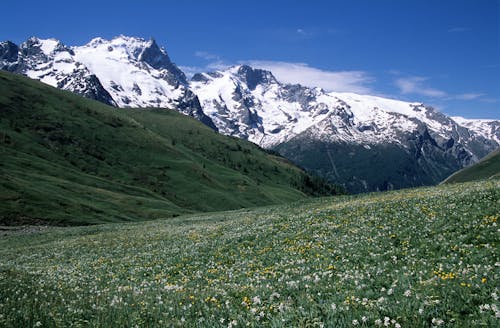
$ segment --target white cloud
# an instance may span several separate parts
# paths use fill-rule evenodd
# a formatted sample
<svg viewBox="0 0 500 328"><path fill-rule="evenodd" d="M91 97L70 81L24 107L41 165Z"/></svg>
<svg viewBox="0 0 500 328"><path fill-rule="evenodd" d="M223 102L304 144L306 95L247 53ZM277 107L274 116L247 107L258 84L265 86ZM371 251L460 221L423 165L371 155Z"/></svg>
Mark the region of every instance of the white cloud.
<svg viewBox="0 0 500 328"><path fill-rule="evenodd" d="M179 68L184 72L188 79L189 79L195 74L201 72L203 72L203 68L199 67L191 66L184 66L180 65Z"/></svg>
<svg viewBox="0 0 500 328"><path fill-rule="evenodd" d="M203 59L211 61L214 60L220 60L220 58L218 55L212 54L208 52L204 51L196 51L195 54L195 56Z"/></svg>
<svg viewBox="0 0 500 328"><path fill-rule="evenodd" d="M297 35L302 38L309 38L314 37L317 32L317 31L310 30L306 30L302 28L298 28L296 31Z"/></svg>
<svg viewBox="0 0 500 328"><path fill-rule="evenodd" d="M207 72L211 72L219 70L224 70L228 68L233 65L230 65L221 60L219 60L211 62L204 66L179 66L179 67L186 75L189 80L194 74L199 73Z"/></svg>
<svg viewBox="0 0 500 328"><path fill-rule="evenodd" d="M178 66L186 75L190 79L194 74L204 72L209 72L217 70L222 70L226 69L231 66L225 62L219 55L214 54L204 51L196 51L194 55L207 61L208 63L203 66Z"/></svg>
<svg viewBox="0 0 500 328"><path fill-rule="evenodd" d="M286 83L299 84L310 87L320 87L328 91L347 92L362 93L360 94L374 93L369 84L374 83L374 78L363 71L331 71L318 69L310 66L304 63L295 63L276 61L266 61L255 60L242 62L256 68L259 68L271 71L278 80Z"/></svg>
<svg viewBox="0 0 500 328"><path fill-rule="evenodd" d="M463 94L462 94L455 96L456 99L461 100L473 100L481 97L485 95L481 93L465 93Z"/></svg>
<svg viewBox="0 0 500 328"><path fill-rule="evenodd" d="M395 84L400 90L401 94L416 94L430 97L441 98L446 97L447 93L441 90L436 89L425 86L424 82L428 80L428 78L415 76L413 77L409 77L399 78L395 80Z"/></svg>

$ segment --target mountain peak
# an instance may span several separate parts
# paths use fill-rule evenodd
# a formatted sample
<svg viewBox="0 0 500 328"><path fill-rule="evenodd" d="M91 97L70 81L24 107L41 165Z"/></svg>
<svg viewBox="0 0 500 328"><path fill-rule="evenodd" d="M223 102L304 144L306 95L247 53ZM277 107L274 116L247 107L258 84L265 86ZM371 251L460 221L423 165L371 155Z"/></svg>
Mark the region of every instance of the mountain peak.
<svg viewBox="0 0 500 328"><path fill-rule="evenodd" d="M42 54L48 57L59 51L65 51L72 52L70 48L65 45L60 41L54 38L43 39L33 36L20 45L20 49L26 54L30 55L37 54Z"/></svg>
<svg viewBox="0 0 500 328"><path fill-rule="evenodd" d="M253 68L247 65L241 65L233 68L236 74L243 79L246 83L250 90L254 90L259 84L273 84L278 82L272 73L269 71L258 69Z"/></svg>
<svg viewBox="0 0 500 328"><path fill-rule="evenodd" d="M17 45L10 41L3 41L5 42L0 42L0 61L13 62L17 61L19 49Z"/></svg>
<svg viewBox="0 0 500 328"><path fill-rule="evenodd" d="M112 57L119 61L125 61L145 63L153 68L161 71L166 70L168 77L171 81L177 81L186 86L187 80L184 74L170 59L165 49L159 46L153 38L146 40L145 38L120 35L108 40L99 37L93 39L87 44L79 48L92 48L104 53L108 57Z"/></svg>

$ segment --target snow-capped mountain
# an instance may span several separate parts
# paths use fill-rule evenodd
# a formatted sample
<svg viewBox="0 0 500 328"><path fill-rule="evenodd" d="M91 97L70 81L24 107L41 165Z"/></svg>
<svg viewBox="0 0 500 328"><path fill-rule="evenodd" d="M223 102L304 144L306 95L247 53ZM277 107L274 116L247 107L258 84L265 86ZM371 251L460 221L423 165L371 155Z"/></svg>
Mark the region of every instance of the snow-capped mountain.
<svg viewBox="0 0 500 328"><path fill-rule="evenodd" d="M426 128L436 138L447 141L455 137L463 143L472 142L477 139L493 147L499 146L500 121L491 120L469 120L462 118L451 118L421 103L414 103L385 98L347 93L327 92L319 88L310 88L299 85L282 84L268 71L257 69L244 65L232 67L227 70L193 75L190 87L198 96L205 112L210 116L221 132L247 139L266 148L271 148L288 141L307 131L315 139L342 142L348 142L368 145L383 143L401 144L400 135ZM469 151L475 161L475 152Z"/></svg>
<svg viewBox="0 0 500 328"><path fill-rule="evenodd" d="M449 117L424 104L349 93L327 92L321 89L281 83L271 72L242 65L219 71L195 74L189 82L184 74L170 59L165 49L159 47L154 40L120 36L109 40L95 38L85 45L69 47L56 40L31 38L19 46L11 42L0 43L0 69L22 74L60 88L118 107L157 107L174 108L201 121L224 134L246 139L266 148L276 150L299 165L355 192L398 188L438 183L453 172L477 161L500 145L500 120L471 120L458 117Z"/></svg>
<svg viewBox="0 0 500 328"><path fill-rule="evenodd" d="M91 72L82 64L75 61L74 58L75 54L73 50L55 39L41 40L33 37L18 46L9 41L0 43L0 68L9 71L26 75L31 78L38 79L45 83L61 89L68 90L86 97L93 99L112 105L116 105L110 94L102 85L96 76Z"/></svg>
<svg viewBox="0 0 500 328"><path fill-rule="evenodd" d="M468 119L461 117L455 116L451 118L459 124L482 136L487 139L493 140L499 144L500 144L500 120L476 119Z"/></svg>
<svg viewBox="0 0 500 328"><path fill-rule="evenodd" d="M247 139L265 148L273 148L296 163L329 179L343 184L352 191L360 191L408 187L439 182L454 171L475 162L498 146L498 121L483 122L477 128L477 122L457 121L421 103L412 103L378 97L345 93L327 92L321 89L280 83L270 72L243 65L216 72L195 74L191 82L191 88L198 96L205 112L223 133ZM370 168L378 166L376 175ZM400 161L400 166L394 166L395 161Z"/></svg>
<svg viewBox="0 0 500 328"><path fill-rule="evenodd" d="M79 94L117 107L152 107L175 108L184 113L197 118L215 129L211 121L203 112L196 96L190 90L184 74L170 59L166 51L158 46L155 41L123 36L119 36L110 40L96 38L83 46L69 47L54 39L40 39L33 37L18 46L9 41L0 43L0 69L23 74L53 86Z"/></svg>

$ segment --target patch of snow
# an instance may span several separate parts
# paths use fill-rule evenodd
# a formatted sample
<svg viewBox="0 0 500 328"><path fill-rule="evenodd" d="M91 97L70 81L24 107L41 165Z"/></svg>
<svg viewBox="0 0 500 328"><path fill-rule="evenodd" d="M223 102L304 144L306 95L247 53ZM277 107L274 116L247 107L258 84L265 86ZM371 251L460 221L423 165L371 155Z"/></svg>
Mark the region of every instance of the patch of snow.
<svg viewBox="0 0 500 328"><path fill-rule="evenodd" d="M55 49L59 43L60 42L54 39L38 39L40 43L40 47L43 52L47 55L50 55Z"/></svg>
<svg viewBox="0 0 500 328"><path fill-rule="evenodd" d="M152 41L147 41L143 39L123 36L119 36L109 41L101 38L94 39L87 45L72 48L75 53L75 60L82 63L97 76L103 86L112 96L119 107L174 107L177 99L183 96L186 91L184 87L170 84L164 77L166 71L155 69L139 60L143 50L150 46ZM137 86L142 90L140 94L136 92Z"/></svg>

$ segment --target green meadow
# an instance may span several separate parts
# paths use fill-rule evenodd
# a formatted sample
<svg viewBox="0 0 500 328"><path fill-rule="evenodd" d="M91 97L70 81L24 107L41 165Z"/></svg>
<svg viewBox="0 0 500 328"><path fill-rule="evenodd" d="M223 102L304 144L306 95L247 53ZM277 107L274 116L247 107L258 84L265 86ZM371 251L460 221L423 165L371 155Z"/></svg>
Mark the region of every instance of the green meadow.
<svg viewBox="0 0 500 328"><path fill-rule="evenodd" d="M0 326L5 327L498 327L500 321L499 286L500 264L498 222L500 211L500 179L362 195L309 199L293 203L233 211L186 215L153 221L80 227L52 227L38 233L14 232L0 238Z"/></svg>

